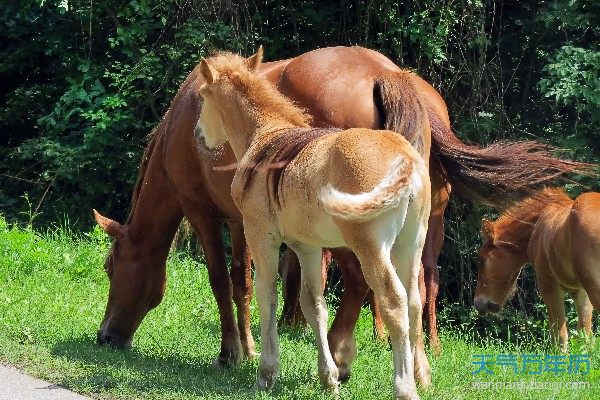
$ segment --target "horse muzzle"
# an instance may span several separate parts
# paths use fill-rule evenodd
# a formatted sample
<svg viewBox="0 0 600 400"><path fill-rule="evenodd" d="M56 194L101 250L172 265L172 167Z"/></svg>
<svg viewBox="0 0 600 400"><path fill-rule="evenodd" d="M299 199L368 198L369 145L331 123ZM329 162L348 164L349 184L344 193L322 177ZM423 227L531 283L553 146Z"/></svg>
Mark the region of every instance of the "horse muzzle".
<svg viewBox="0 0 600 400"><path fill-rule="evenodd" d="M111 331L107 326L108 324L104 323L98 331L96 340L98 345L102 345L106 344L112 347L120 349L127 349L131 347L132 341L132 336L128 338Z"/></svg>
<svg viewBox="0 0 600 400"><path fill-rule="evenodd" d="M495 314L500 312L503 306L488 299L480 297L476 297L474 300L474 305L476 309L481 315L485 315L489 313Z"/></svg>

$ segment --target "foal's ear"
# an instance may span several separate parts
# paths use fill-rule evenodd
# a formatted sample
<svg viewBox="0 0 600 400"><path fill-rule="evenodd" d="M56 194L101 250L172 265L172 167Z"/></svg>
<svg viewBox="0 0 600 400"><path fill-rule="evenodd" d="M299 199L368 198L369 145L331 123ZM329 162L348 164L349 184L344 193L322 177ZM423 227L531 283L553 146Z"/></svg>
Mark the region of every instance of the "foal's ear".
<svg viewBox="0 0 600 400"><path fill-rule="evenodd" d="M258 49L257 53L246 59L244 63L249 70L253 72L257 71L260 67L262 62L264 52L262 44Z"/></svg>
<svg viewBox="0 0 600 400"><path fill-rule="evenodd" d="M487 219L483 219L482 222L482 233L486 239L490 240L490 241L493 245L496 241L497 237L497 235L493 222Z"/></svg>
<svg viewBox="0 0 600 400"><path fill-rule="evenodd" d="M107 234L115 239L120 240L125 237L125 226L120 224L117 222L109 218L103 216L98 212L94 209L93 211L95 220L98 224Z"/></svg>
<svg viewBox="0 0 600 400"><path fill-rule="evenodd" d="M213 84L219 78L219 74L217 70L211 66L205 58L201 59L200 67L200 71L202 75L208 84Z"/></svg>

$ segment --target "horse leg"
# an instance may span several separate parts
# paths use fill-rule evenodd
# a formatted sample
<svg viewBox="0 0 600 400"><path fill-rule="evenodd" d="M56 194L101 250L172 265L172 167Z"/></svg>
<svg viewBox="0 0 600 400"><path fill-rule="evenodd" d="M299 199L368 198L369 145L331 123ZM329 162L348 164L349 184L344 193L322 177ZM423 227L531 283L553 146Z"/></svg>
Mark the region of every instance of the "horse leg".
<svg viewBox="0 0 600 400"><path fill-rule="evenodd" d="M253 258L255 267L255 274L256 296L260 316L261 346L260 361L257 384L258 390L270 390L273 386L278 375L280 367L280 361L279 344L277 334L277 288L278 266L280 240L275 239L275 235L268 231L258 228L260 224L254 221L249 222L244 218L244 226L247 243Z"/></svg>
<svg viewBox="0 0 600 400"><path fill-rule="evenodd" d="M438 208L431 213L428 223L428 229L423 252L422 259L425 288L425 296L424 311L430 346L437 355L441 352L441 345L439 339L437 330L436 309L436 303L439 287L439 271L437 263L443 245L444 235L444 224L443 215L445 207L447 203L437 204Z"/></svg>
<svg viewBox="0 0 600 400"><path fill-rule="evenodd" d="M301 267L301 279L300 302L303 312L307 322L312 328L317 340L319 375L322 385L337 394L339 388L338 369L334 361L330 351L327 339L327 325L328 315L327 306L323 294L322 262L323 258L323 254L321 248L307 245L300 245L295 249L299 259Z"/></svg>
<svg viewBox="0 0 600 400"><path fill-rule="evenodd" d="M547 308L551 336L553 340L559 347L562 352L568 352L568 333L564 302L564 293L558 284L549 273L544 273L541 271L548 271L548 268L544 268L540 265L536 265L537 278L540 295Z"/></svg>
<svg viewBox="0 0 600 400"><path fill-rule="evenodd" d="M230 272L233 290L233 299L236 305L238 326L242 346L245 357L252 358L258 355L255 349L255 343L251 332L250 309L250 304L253 293L253 287L251 265L251 259L244 235L242 224L231 221L228 223L230 230L232 249L232 264Z"/></svg>
<svg viewBox="0 0 600 400"><path fill-rule="evenodd" d="M372 315L373 323L373 337L378 340L383 341L387 341L387 335L385 331L385 326L381 314L380 308L372 290L369 290L367 297L370 307Z"/></svg>
<svg viewBox="0 0 600 400"><path fill-rule="evenodd" d="M221 221L216 217L204 214L200 215L192 210L186 210L185 214L192 225L199 239L204 252L208 271L210 285L218 307L221 327L221 350L213 365L224 367L239 364L242 360L243 354L239 331L234 318L232 295L232 287L229 274L226 265L225 252L221 230Z"/></svg>
<svg viewBox="0 0 600 400"><path fill-rule="evenodd" d="M578 320L578 330L583 331L586 335L590 335L592 331L592 319L593 307L588 296L587 292L583 289L578 289L572 296L574 300L577 310Z"/></svg>
<svg viewBox="0 0 600 400"><path fill-rule="evenodd" d="M333 257L341 271L344 286L337 312L328 334L328 341L333 358L338 368L340 381L345 382L349 379L351 371L351 365L356 357L356 345L354 335L354 329L360 314L360 312L369 288L362 273L360 264L354 253L348 249L343 248L331 249Z"/></svg>
<svg viewBox="0 0 600 400"><path fill-rule="evenodd" d="M302 326L304 323L304 317L301 310L299 302L300 282L300 266L298 258L292 249L288 248L284 252L280 259L280 267L282 282L282 289L284 301L282 314L280 320L280 325L297 326Z"/></svg>

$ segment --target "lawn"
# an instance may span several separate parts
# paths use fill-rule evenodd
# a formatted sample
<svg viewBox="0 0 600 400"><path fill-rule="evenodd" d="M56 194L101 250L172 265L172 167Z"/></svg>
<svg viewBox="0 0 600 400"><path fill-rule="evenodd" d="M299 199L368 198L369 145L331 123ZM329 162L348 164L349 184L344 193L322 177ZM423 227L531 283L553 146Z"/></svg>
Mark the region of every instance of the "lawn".
<svg viewBox="0 0 600 400"><path fill-rule="evenodd" d="M75 234L63 229L43 233L8 226L0 216L0 362L12 364L34 375L96 398L152 398L169 399L226 398L241 399L270 396L255 393L253 389L258 361L245 362L241 367L221 371L210 366L219 349L218 316L202 260L195 260L183 254L176 254L169 257L167 290L164 302L147 316L137 333L131 350L119 351L95 345L95 334L103 315L109 283L101 267L110 241L99 229L86 234ZM419 391L424 399L479 399L495 397L499 399L600 399L600 373L597 348L574 341L572 353L586 353L591 350L591 373L585 375L547 372L540 375L516 373L508 368L496 367L494 375L474 374L474 354L498 354L549 353L543 341L517 344L484 339L467 329L454 329L445 323L441 333L443 352L439 357L430 356L433 374L433 388ZM365 309L357 327L358 353L351 380L341 388L340 398L392 398L392 372L391 355L387 344L372 340L370 315ZM318 386L316 352L312 333L306 330L284 330L280 332L282 355L282 372L271 397L297 399L331 398ZM590 382L588 389L473 389L473 382L514 382L531 380L538 382ZM253 333L258 338L257 309L253 305Z"/></svg>

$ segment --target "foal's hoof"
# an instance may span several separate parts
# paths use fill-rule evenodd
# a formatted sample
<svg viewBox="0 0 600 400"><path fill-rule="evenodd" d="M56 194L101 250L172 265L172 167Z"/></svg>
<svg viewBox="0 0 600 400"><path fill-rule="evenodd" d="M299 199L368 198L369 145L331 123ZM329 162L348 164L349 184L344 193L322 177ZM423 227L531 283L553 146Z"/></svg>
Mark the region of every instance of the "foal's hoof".
<svg viewBox="0 0 600 400"><path fill-rule="evenodd" d="M396 391L395 398L397 400L420 400L420 398L416 390L412 389L414 390L410 390Z"/></svg>
<svg viewBox="0 0 600 400"><path fill-rule="evenodd" d="M428 362L424 353L423 352L420 359L419 354L415 355L414 376L416 382L419 387L426 389L431 387L431 370Z"/></svg>
<svg viewBox="0 0 600 400"><path fill-rule="evenodd" d="M339 395L339 390L340 382L338 381L334 381L336 382L328 382L325 386L324 384L324 389L330 393L336 396Z"/></svg>
<svg viewBox="0 0 600 400"><path fill-rule="evenodd" d="M338 379L340 373L336 370L332 371L323 371L319 377L322 385L324 389L331 393L335 395L339 394L340 381Z"/></svg>

